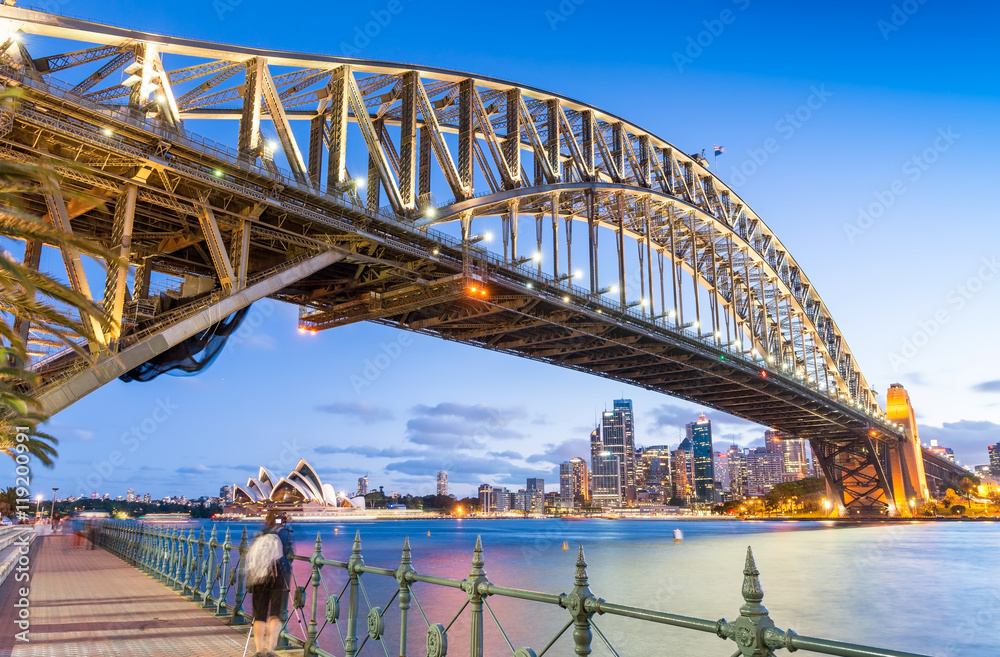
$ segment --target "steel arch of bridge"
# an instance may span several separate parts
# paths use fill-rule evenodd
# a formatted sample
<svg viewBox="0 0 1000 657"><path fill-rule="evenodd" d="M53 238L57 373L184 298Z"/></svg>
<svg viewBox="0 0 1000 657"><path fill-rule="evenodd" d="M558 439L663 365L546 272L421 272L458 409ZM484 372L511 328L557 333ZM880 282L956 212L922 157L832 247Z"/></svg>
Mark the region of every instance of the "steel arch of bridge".
<svg viewBox="0 0 1000 657"><path fill-rule="evenodd" d="M698 160L647 130L587 104L532 87L457 71L233 46L137 32L4 5L0 10L4 78L65 104L55 112L41 102L18 113L2 132L35 134L1 155L15 159L45 158L81 188L100 191L116 209L113 217L85 228L114 248L141 250L143 270L211 276L223 296L245 288L264 260L276 267L275 254L332 248L365 270L359 277L376 295L387 278L422 282L439 275L407 308L429 304L446 284L439 249L458 257L461 280L498 278L517 297L525 281L543 281L551 296L563 289L593 318L607 308L599 270L601 233L613 235L618 314L624 322L640 321L646 331L683 338L702 358L727 354L747 372L770 371L814 405L819 400L845 419L825 472L836 488L858 486L841 501L869 500L874 507L893 508L884 457L904 436L886 418L827 307L797 263L757 214ZM306 323L342 310L324 298L344 289L337 281L322 288L309 269L310 282L266 294L302 305ZM535 279L518 249L519 225L534 218L537 251L542 249L544 219L551 220L549 273L538 263ZM203 119L234 122L234 148L194 138L183 123ZM590 289L572 286L572 224L585 222ZM500 217L504 252L491 260L474 242L473 223ZM111 327L121 322L125 276L110 270L104 298ZM83 223L93 208L60 209L55 199L44 199L52 220ZM371 223L392 222L412 243L377 241ZM128 234L134 215L179 230L148 230L146 243ZM429 227L459 221L462 239L454 245ZM79 42L77 50L40 55L50 38ZM337 213L357 235L334 239L326 232ZM626 237L634 245L639 276L626 276ZM351 152L364 152L368 168L352 175L346 166ZM432 174L455 199L443 204L433 202ZM297 119L310 123L304 148L291 125ZM409 321L383 314L362 316L409 327ZM60 153L37 147L43 135ZM637 281L643 305L628 296ZM448 303L468 306L451 289ZM515 309L497 299L492 312ZM111 352L120 337L112 332L106 336ZM76 158L61 141L80 144ZM181 68L167 67L168 58L184 60ZM289 173L278 168L275 157L288 163ZM99 135L101 121L116 128Z"/></svg>

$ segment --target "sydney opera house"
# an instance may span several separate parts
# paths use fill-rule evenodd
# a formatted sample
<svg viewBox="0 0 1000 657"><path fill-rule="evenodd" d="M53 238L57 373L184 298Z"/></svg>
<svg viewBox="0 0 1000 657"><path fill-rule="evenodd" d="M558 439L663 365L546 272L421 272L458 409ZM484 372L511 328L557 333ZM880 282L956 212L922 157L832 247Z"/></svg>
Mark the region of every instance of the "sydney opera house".
<svg viewBox="0 0 1000 657"><path fill-rule="evenodd" d="M338 492L329 484L324 484L310 464L305 459L300 459L294 469L281 479L275 479L271 472L261 466L257 478L250 477L244 486L234 485L234 504L240 505L296 507L304 510L335 509L365 509L365 497L350 498L345 492Z"/></svg>

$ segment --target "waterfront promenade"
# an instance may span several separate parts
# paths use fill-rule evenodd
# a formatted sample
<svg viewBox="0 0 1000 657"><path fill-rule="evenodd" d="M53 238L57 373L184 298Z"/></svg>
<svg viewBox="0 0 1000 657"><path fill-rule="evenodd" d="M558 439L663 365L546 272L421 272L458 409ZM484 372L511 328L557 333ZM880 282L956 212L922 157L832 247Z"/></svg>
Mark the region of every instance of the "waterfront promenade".
<svg viewBox="0 0 1000 657"><path fill-rule="evenodd" d="M30 590L30 643L16 642L13 637L14 629L12 579L4 584L3 629L0 633L0 656L27 657L61 657L165 655L236 657L243 655L247 628L241 633L103 549L91 550L74 546L74 536L55 534L38 538L32 556Z"/></svg>

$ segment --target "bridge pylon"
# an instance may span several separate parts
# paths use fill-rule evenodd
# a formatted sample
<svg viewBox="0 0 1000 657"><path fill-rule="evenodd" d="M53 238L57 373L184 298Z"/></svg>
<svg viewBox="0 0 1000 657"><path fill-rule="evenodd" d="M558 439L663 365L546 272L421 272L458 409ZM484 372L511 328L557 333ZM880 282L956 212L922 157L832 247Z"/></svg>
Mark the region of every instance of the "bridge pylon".
<svg viewBox="0 0 1000 657"><path fill-rule="evenodd" d="M894 445L892 452L893 458L890 462L897 505L912 515L920 505L930 497L927 485L922 450L914 411L908 394L901 384L895 383L890 385L887 393L886 416L890 422L900 425L905 436Z"/></svg>

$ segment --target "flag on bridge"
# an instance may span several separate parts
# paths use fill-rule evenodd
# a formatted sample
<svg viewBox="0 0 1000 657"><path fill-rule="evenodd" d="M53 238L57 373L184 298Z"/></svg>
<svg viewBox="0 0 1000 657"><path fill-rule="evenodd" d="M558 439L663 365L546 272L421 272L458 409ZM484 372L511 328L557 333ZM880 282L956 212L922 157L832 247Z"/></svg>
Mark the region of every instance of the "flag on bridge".
<svg viewBox="0 0 1000 657"><path fill-rule="evenodd" d="M725 149L723 146L714 146L714 155L717 156L723 153L724 153Z"/></svg>

